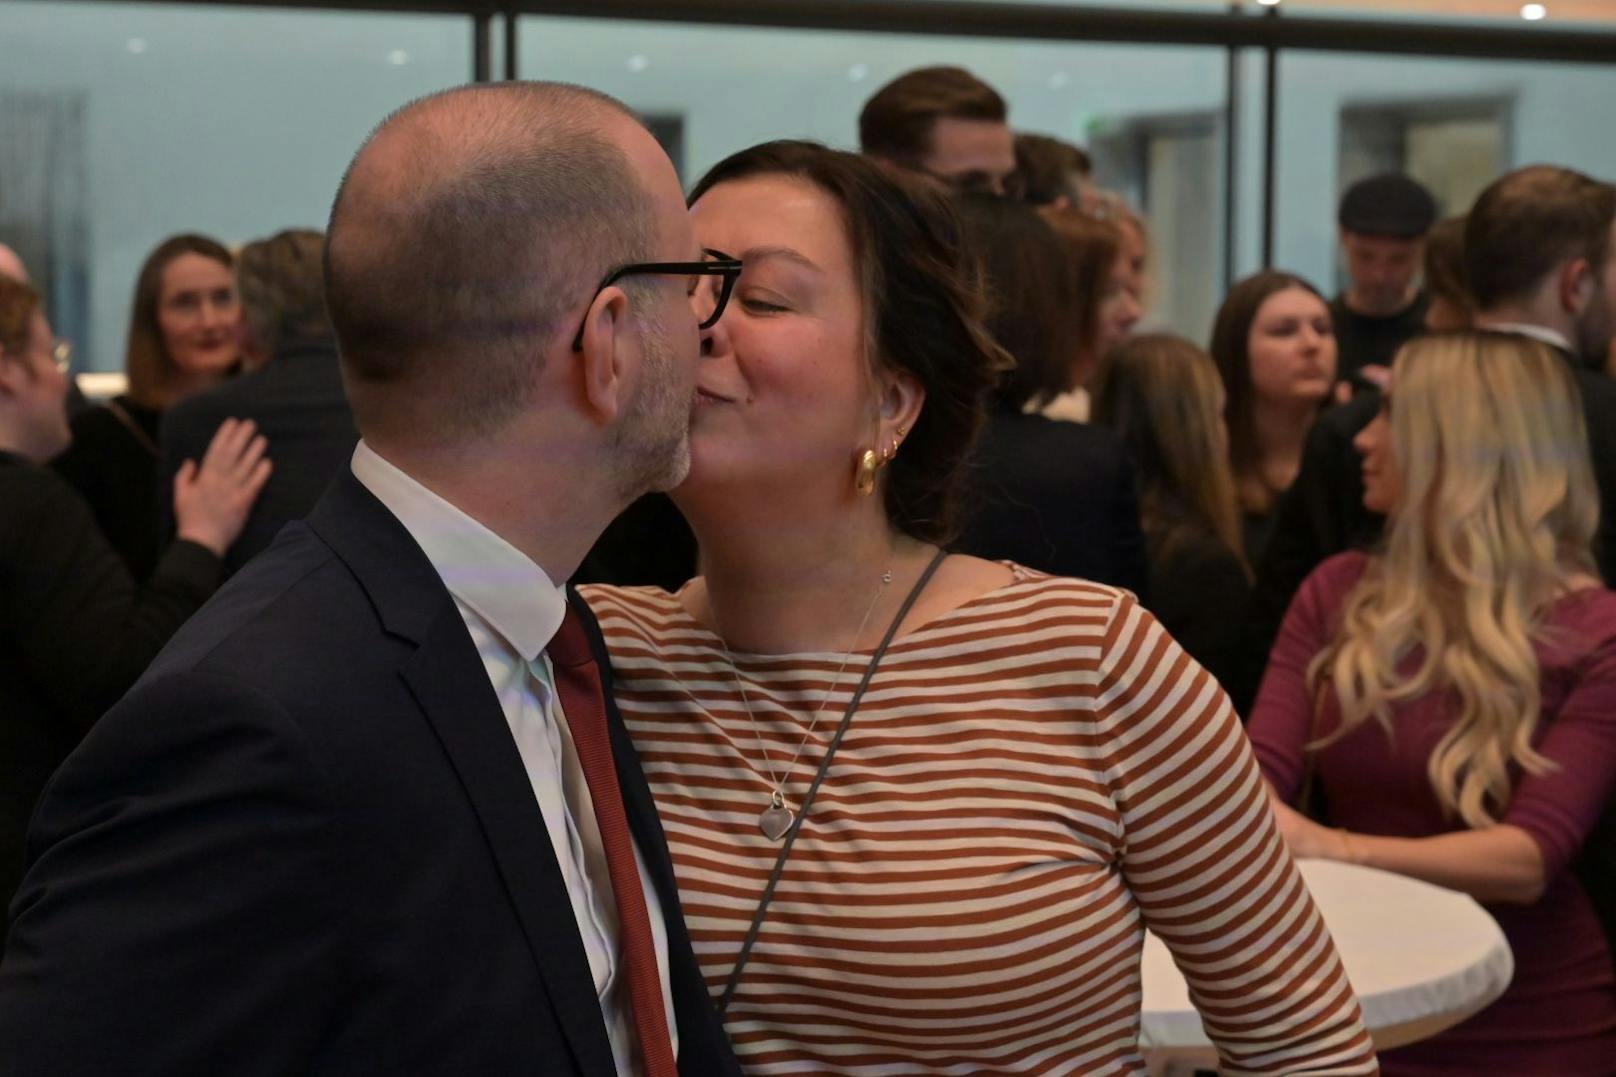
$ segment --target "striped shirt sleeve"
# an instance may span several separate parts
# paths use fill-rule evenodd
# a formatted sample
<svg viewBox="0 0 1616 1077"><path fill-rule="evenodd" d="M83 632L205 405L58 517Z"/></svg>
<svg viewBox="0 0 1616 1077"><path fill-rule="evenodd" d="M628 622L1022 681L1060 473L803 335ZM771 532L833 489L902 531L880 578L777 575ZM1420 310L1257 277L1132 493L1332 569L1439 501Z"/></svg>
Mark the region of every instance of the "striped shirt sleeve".
<svg viewBox="0 0 1616 1077"><path fill-rule="evenodd" d="M1220 1055L1222 1074L1370 1074L1378 1072L1372 1042L1329 934L1276 828L1252 751L1223 692L1132 597L1121 593L1105 635L1095 702L1098 719L1113 743L1112 794L1122 813L1124 835L1123 874L1148 926L1169 948Z"/></svg>

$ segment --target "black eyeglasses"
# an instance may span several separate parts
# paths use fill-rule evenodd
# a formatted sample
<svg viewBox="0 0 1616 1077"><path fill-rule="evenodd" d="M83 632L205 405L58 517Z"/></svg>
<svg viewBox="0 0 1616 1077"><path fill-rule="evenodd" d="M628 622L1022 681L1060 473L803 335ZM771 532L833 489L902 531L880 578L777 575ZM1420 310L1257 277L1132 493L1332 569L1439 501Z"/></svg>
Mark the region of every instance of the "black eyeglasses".
<svg viewBox="0 0 1616 1077"><path fill-rule="evenodd" d="M716 302L710 314L699 324L699 329L705 330L716 324L722 316L736 281L742 270L742 261L720 251L705 248L706 260L687 262L665 262L629 264L612 270L597 287L590 302L605 288L626 277L634 275L709 276L722 277ZM584 327L582 322L572 344L572 351L581 351ZM698 285L693 279L690 295L694 296Z"/></svg>

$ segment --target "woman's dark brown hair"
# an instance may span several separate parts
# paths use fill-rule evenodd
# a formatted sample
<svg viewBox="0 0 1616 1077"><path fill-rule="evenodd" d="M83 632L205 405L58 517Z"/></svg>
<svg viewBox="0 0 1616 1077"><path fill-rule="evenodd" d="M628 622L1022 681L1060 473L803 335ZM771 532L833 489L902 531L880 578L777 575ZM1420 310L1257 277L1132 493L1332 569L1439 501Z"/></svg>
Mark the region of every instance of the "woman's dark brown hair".
<svg viewBox="0 0 1616 1077"><path fill-rule="evenodd" d="M1101 358L1098 351L1100 311L1111 286L1112 277L1123 249L1124 239L1119 224L1087 214L1075 208L1050 206L1038 211L1062 241L1069 264L1076 325L1076 347L1068 359L1066 383L1062 391L1087 384Z"/></svg>
<svg viewBox="0 0 1616 1077"><path fill-rule="evenodd" d="M1467 320L1473 319L1476 305L1467 285L1464 254L1465 218L1461 216L1444 220L1435 225L1427 236L1424 263L1424 278L1425 286L1432 299L1441 299Z"/></svg>
<svg viewBox="0 0 1616 1077"><path fill-rule="evenodd" d="M1223 445L1219 376L1210 357L1193 343L1173 335L1134 336L1109 352L1094 383L1092 423L1116 430L1137 465L1143 528L1154 552L1161 557L1195 534L1216 536L1237 557L1243 555L1240 522L1233 477Z"/></svg>
<svg viewBox="0 0 1616 1077"><path fill-rule="evenodd" d="M1303 289L1323 301L1323 297L1313 285L1299 276L1278 270L1264 270L1237 283L1228 294L1216 316L1209 349L1223 382L1226 395L1225 415L1228 427L1230 461L1238 488L1244 489L1246 480L1260 475L1261 453L1255 429L1255 391L1251 374L1249 344L1252 325L1264 303L1275 294L1295 288ZM1269 505L1251 503L1242 493L1243 506L1252 511L1266 511Z"/></svg>
<svg viewBox="0 0 1616 1077"><path fill-rule="evenodd" d="M864 314L866 360L871 370L894 369L909 372L926 391L921 413L886 472L885 511L893 528L927 542L946 543L956 533L960 471L984 417L984 397L1011 360L983 327L984 304L958 219L943 196L921 181L865 158L809 142L788 140L766 143L737 153L717 164L696 185L689 198L692 204L719 184L764 176L788 176L812 184L837 202L846 225Z"/></svg>
<svg viewBox="0 0 1616 1077"><path fill-rule="evenodd" d="M1073 360L1082 340L1081 305L1076 300L1075 272L1066 246L1033 208L1004 198L983 194L962 194L955 199L969 248L978 260L987 308L986 327L1015 362L1002 376L993 396L1000 407L1018 412L1030 401L1041 403L1066 391L1071 384Z"/></svg>
<svg viewBox="0 0 1616 1077"><path fill-rule="evenodd" d="M137 278L127 339L125 368L130 395L136 402L149 407L167 406L178 371L164 343L158 317L164 272L173 261L185 254L198 254L233 269L234 259L229 250L214 239L196 234L181 234L165 240L146 259Z"/></svg>
<svg viewBox="0 0 1616 1077"><path fill-rule="evenodd" d="M1016 172L1012 182L1016 195L1024 202L1035 207L1051 205L1063 199L1072 207L1080 206L1083 197L1082 182L1092 173L1092 163L1088 154L1078 146L1050 136L1019 132L1015 137Z"/></svg>

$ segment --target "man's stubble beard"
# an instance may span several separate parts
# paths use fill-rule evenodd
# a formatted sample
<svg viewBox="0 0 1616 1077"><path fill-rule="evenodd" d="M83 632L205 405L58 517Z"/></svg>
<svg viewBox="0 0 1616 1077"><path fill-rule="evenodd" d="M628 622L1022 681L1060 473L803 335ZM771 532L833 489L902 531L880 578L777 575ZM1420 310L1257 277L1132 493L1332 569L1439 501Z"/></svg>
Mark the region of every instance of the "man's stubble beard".
<svg viewBox="0 0 1616 1077"><path fill-rule="evenodd" d="M665 492L680 484L689 472L691 460L689 440L692 394L681 390L676 358L660 319L648 314L644 319L644 379L619 430L616 446L620 491L631 500L649 492Z"/></svg>

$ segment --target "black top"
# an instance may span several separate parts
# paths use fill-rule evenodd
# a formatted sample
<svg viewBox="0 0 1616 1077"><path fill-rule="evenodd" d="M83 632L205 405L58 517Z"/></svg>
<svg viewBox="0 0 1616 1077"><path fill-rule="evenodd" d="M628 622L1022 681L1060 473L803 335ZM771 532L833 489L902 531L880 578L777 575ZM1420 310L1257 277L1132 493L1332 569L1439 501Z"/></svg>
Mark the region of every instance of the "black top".
<svg viewBox="0 0 1616 1077"><path fill-rule="evenodd" d="M1256 567L1256 580L1235 699L1243 714L1253 699L1272 644L1290 602L1308 574L1327 557L1351 548L1370 546L1379 536L1384 518L1364 508L1360 457L1352 445L1353 438L1373 419L1379 408L1378 394L1367 394L1323 414L1308 437L1296 481L1280 501L1269 546ZM1580 366L1575 372L1587 425L1592 465L1600 499L1600 527L1592 551L1598 571L1607 584L1616 584L1616 380Z"/></svg>
<svg viewBox="0 0 1616 1077"><path fill-rule="evenodd" d="M177 403L161 418L162 488L171 489L174 476L185 459L200 461L219 427L228 418L252 419L266 440L273 469L241 533L225 556L226 573L233 573L266 547L286 523L306 516L335 478L345 469L359 436L344 390L335 345L308 342L280 350L265 366ZM171 498L162 513L165 531L172 531Z"/></svg>
<svg viewBox="0 0 1616 1077"><path fill-rule="evenodd" d="M218 592L63 765L42 797L30 837L32 860L16 901L11 947L0 967L0 1054L7 1077L77 1074L349 1077L358 1074L615 1076L613 1057L589 964L543 815L487 671L452 597L408 531L350 474L344 474L305 521L295 522ZM613 753L628 824L664 910L681 1073L689 1077L739 1077L683 924L671 860L634 748L612 702L610 671L595 622L574 595L599 665Z"/></svg>
<svg viewBox="0 0 1616 1077"><path fill-rule="evenodd" d="M1147 596L1148 564L1135 481L1135 470L1118 436L1108 429L1001 410L990 415L965 475L965 525L956 549L982 558L1010 560L1047 573L1091 580L1128 589L1144 600Z"/></svg>
<svg viewBox="0 0 1616 1077"><path fill-rule="evenodd" d="M1241 533L1244 555L1248 563L1255 564L1261 560L1272 538L1277 512L1277 501L1263 513L1243 508L1241 514Z"/></svg>
<svg viewBox="0 0 1616 1077"><path fill-rule="evenodd" d="M1425 320L1430 301L1427 293L1422 289L1409 307L1391 316L1370 316L1353 311L1346 303L1344 293L1330 302L1330 311L1338 347L1338 380L1345 380L1367 365L1390 366L1399 348L1410 339L1425 332Z"/></svg>
<svg viewBox="0 0 1616 1077"><path fill-rule="evenodd" d="M162 496L158 468L158 434L162 411L135 404L128 396L118 396L108 405L90 406L71 420L72 444L51 466L82 495L114 550L121 555L136 580L145 580L155 567L164 545Z"/></svg>
<svg viewBox="0 0 1616 1077"><path fill-rule="evenodd" d="M1185 529L1168 540L1150 541L1150 578L1152 586L1151 611L1185 651L1212 674L1227 689L1236 681L1240 651L1240 630L1251 593L1251 582L1240 559L1216 536L1205 531Z"/></svg>
<svg viewBox="0 0 1616 1077"><path fill-rule="evenodd" d="M25 831L33 805L47 779L105 710L131 686L182 622L203 603L219 581L219 560L209 551L188 541L173 544L144 588L138 588L102 535L84 501L52 471L0 451L0 687L0 911L8 904L22 872ZM0 914L0 949L4 948L4 916Z"/></svg>

